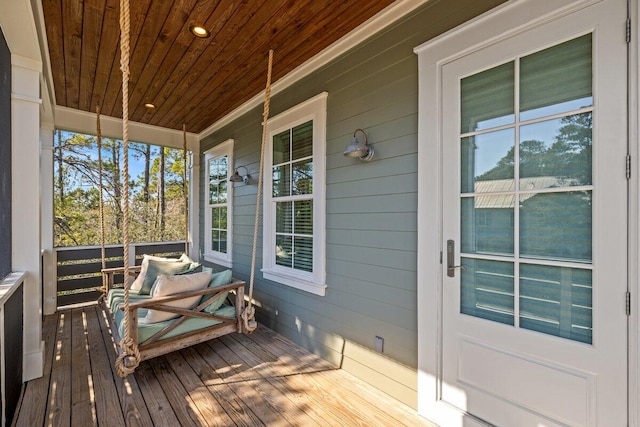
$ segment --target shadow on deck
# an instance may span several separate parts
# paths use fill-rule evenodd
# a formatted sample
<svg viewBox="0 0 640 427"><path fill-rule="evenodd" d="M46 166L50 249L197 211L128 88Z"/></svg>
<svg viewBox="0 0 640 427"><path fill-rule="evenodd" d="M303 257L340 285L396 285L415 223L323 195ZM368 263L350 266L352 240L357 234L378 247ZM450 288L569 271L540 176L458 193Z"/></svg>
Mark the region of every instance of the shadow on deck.
<svg viewBox="0 0 640 427"><path fill-rule="evenodd" d="M335 425L362 426L433 426L410 408L314 355L265 327L261 326L251 335L232 334L144 362L140 365L135 374L122 381L114 371L115 349L104 313L98 305L92 305L63 311L45 318L43 333L46 344L45 376L27 383L16 420L16 426L87 426L96 425L117 426L131 425L150 426L331 426Z"/></svg>

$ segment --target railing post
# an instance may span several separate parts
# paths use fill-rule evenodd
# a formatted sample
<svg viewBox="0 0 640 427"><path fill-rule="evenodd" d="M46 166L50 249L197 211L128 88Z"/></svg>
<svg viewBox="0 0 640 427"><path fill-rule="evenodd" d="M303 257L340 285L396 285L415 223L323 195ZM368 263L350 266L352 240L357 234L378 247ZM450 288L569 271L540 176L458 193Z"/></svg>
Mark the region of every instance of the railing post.
<svg viewBox="0 0 640 427"><path fill-rule="evenodd" d="M134 243L130 243L129 246L129 258L128 262L130 266L134 266L135 265L136 251L136 246L138 246Z"/></svg>
<svg viewBox="0 0 640 427"><path fill-rule="evenodd" d="M55 313L57 309L57 252L55 248L51 250L44 250L43 259L43 309L44 315L50 315Z"/></svg>

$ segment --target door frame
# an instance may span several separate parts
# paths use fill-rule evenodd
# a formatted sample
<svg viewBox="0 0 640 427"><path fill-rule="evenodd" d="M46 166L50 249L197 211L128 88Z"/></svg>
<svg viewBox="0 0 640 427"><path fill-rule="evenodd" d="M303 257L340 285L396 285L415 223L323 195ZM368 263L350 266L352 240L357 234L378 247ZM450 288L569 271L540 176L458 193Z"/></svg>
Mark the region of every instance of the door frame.
<svg viewBox="0 0 640 427"><path fill-rule="evenodd" d="M419 84L418 157L418 202L417 293L418 321L418 410L421 415L443 425L452 426L485 425L481 421L456 409L441 401L440 387L442 351L442 269L441 265L442 219L442 124L444 119L441 112L442 86L442 68L445 64L523 32L602 1L598 0L511 0L460 26L415 48L414 52L418 55ZM636 160L632 163L628 202L629 208L628 281L632 298L631 314L628 318L628 373L628 395L629 425L636 426L640 421L640 373L638 312L640 308L639 282L640 244L640 161ZM639 48L637 24L640 20L639 0L618 0L628 2L632 24L629 60L629 153L632 159L638 159L638 147L639 123L637 102L639 98L638 69ZM624 36L624 22L621 22L621 37ZM531 10L535 10L535 18L531 18ZM468 41L482 41L474 44ZM624 310L624 300L620 308Z"/></svg>

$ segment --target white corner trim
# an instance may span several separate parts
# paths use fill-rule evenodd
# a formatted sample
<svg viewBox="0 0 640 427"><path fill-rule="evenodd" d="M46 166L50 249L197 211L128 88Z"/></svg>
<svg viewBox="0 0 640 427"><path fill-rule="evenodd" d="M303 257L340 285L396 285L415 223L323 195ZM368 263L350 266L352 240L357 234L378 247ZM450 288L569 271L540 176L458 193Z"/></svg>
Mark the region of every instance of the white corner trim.
<svg viewBox="0 0 640 427"><path fill-rule="evenodd" d="M0 25L12 55L17 55L39 61L41 61L41 52L39 48L38 36L36 27L34 23L33 3L38 3L31 0L12 0L10 1L0 1Z"/></svg>
<svg viewBox="0 0 640 427"><path fill-rule="evenodd" d="M55 106L55 99L56 101L54 82L52 73L50 56L43 9L41 0L38 2L32 2L34 21L38 37L39 45L43 61L42 70L43 78L42 76L43 95L52 111ZM44 95L46 92L46 98Z"/></svg>
<svg viewBox="0 0 640 427"><path fill-rule="evenodd" d="M51 131L51 132L55 131L55 123L53 122L45 121L41 121L40 128L42 130ZM53 149L53 145L50 145L50 147L43 145L44 148L49 148Z"/></svg>
<svg viewBox="0 0 640 427"><path fill-rule="evenodd" d="M11 65L17 67L29 70L38 72L42 72L42 68L43 66L41 61L40 61L16 54L11 54Z"/></svg>
<svg viewBox="0 0 640 427"><path fill-rule="evenodd" d="M183 134L181 130L170 129L132 121L129 121L129 137L131 141L141 142L175 148L182 148L183 142ZM55 119L56 127L66 130L92 134L96 134L96 113L88 112L60 106L55 106ZM122 119L103 115L101 115L101 126L103 135L109 137L118 138L122 138ZM187 148L195 153L199 153L199 142L197 134L193 133L187 132Z"/></svg>
<svg viewBox="0 0 640 427"><path fill-rule="evenodd" d="M30 103L38 104L42 104L42 100L39 98L20 94L13 92L11 94L11 99L14 100L18 100Z"/></svg>
<svg viewBox="0 0 640 427"><path fill-rule="evenodd" d="M420 6L428 2L430 0L398 0L387 7L315 56L306 61L273 84L271 90L271 96L275 95L328 63L377 33L388 27ZM204 130L198 135L199 139L205 138L243 115L263 102L264 98L264 90ZM277 52L273 53L276 61L277 61Z"/></svg>
<svg viewBox="0 0 640 427"><path fill-rule="evenodd" d="M45 341L40 341L40 348L37 350L29 353L25 353L23 357L23 380L24 382L39 378L43 376L43 372L45 347Z"/></svg>

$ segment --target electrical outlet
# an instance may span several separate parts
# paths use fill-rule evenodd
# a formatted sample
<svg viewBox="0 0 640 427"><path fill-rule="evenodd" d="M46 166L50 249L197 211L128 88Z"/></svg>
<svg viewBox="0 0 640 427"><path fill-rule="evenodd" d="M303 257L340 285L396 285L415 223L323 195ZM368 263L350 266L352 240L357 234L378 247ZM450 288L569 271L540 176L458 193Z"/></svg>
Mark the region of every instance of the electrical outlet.
<svg viewBox="0 0 640 427"><path fill-rule="evenodd" d="M376 336L375 339L375 350L380 353L383 353L384 347L384 338L379 336Z"/></svg>

